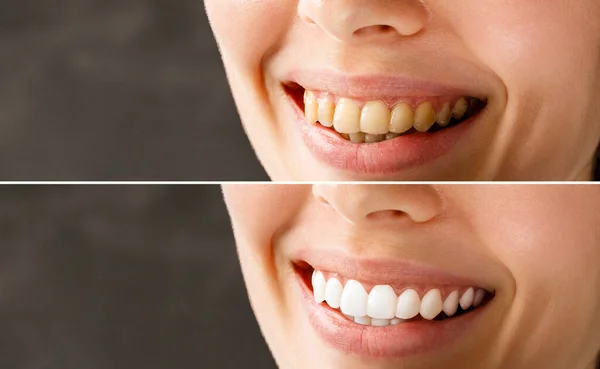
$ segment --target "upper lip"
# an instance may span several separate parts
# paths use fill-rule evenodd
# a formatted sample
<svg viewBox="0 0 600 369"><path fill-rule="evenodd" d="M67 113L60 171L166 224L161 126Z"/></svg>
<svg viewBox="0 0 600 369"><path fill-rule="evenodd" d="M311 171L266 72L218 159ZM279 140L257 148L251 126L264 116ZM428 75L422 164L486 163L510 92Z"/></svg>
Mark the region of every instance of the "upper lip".
<svg viewBox="0 0 600 369"><path fill-rule="evenodd" d="M491 292L495 291L493 283L480 275L457 273L425 263L414 260L381 258L354 257L332 250L303 250L292 256L292 261L299 264L303 262L309 264L313 269L338 273L348 278L357 280L364 283L375 285L379 284L402 285L433 285L476 286ZM463 270L470 270L469 265L464 265Z"/></svg>
<svg viewBox="0 0 600 369"><path fill-rule="evenodd" d="M365 100L391 100L403 97L412 98L453 95L458 96L470 96L482 100L487 98L481 87L474 84L466 79L462 82L456 81L448 82L441 79L423 78L399 74L356 75L339 73L331 70L312 70L298 69L289 73L287 83L294 83L307 90L330 92L334 95Z"/></svg>

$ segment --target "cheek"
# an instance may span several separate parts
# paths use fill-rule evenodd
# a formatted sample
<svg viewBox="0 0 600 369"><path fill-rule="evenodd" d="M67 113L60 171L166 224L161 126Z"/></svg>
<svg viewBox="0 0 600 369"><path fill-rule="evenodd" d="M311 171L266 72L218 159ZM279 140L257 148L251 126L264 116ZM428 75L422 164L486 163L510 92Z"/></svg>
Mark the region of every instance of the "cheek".
<svg viewBox="0 0 600 369"><path fill-rule="evenodd" d="M463 9L465 22L457 25L463 38L478 57L507 83L529 83L539 86L565 85L565 81L589 83L590 74L597 69L600 44L600 2L593 0L550 0L544 1L522 0L497 0L483 6L477 6L470 9Z"/></svg>
<svg viewBox="0 0 600 369"><path fill-rule="evenodd" d="M251 184L223 184L223 190L224 196L236 237L238 247L249 247L253 249L248 252L270 253L271 240L280 230L288 227L292 223L302 207L310 192L310 188L305 185Z"/></svg>
<svg viewBox="0 0 600 369"><path fill-rule="evenodd" d="M275 45L284 36L295 14L295 2L276 0L205 0L206 9L216 39L220 47L221 53L226 60L236 60L254 64L259 63L266 52Z"/></svg>

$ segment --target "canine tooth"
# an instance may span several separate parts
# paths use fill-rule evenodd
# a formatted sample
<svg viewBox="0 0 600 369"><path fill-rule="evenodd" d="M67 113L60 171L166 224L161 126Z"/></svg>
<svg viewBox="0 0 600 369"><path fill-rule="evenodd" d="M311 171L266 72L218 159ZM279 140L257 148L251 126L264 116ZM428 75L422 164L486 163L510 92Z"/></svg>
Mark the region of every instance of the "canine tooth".
<svg viewBox="0 0 600 369"><path fill-rule="evenodd" d="M372 289L368 296L367 307L367 313L371 318L380 319L391 319L395 317L395 313L397 302L397 297L392 287L388 285L375 285Z"/></svg>
<svg viewBox="0 0 600 369"><path fill-rule="evenodd" d="M364 325L370 325L371 323L371 318L367 316L362 316L360 317L354 317L354 321L359 324Z"/></svg>
<svg viewBox="0 0 600 369"><path fill-rule="evenodd" d="M401 135L397 133L395 133L390 132L386 134L385 137L386 140L392 139L397 137Z"/></svg>
<svg viewBox="0 0 600 369"><path fill-rule="evenodd" d="M318 118L318 104L315 96L313 92L309 91L305 91L304 99L305 109L305 116L308 123L313 124L317 122Z"/></svg>
<svg viewBox="0 0 600 369"><path fill-rule="evenodd" d="M457 101L454 106L452 110L452 116L456 119L462 119L467 110L468 106L467 100L463 97Z"/></svg>
<svg viewBox="0 0 600 369"><path fill-rule="evenodd" d="M316 303L320 303L324 301L325 301L325 297L326 283L325 279L321 271L317 271L314 278L313 283L313 293L315 300Z"/></svg>
<svg viewBox="0 0 600 369"><path fill-rule="evenodd" d="M374 326L380 327L389 326L390 324L390 320L388 319L379 319L371 318L371 325Z"/></svg>
<svg viewBox="0 0 600 369"><path fill-rule="evenodd" d="M395 326L393 325L397 325L401 323L402 323L403 320L398 318L394 318L390 320L390 325Z"/></svg>
<svg viewBox="0 0 600 369"><path fill-rule="evenodd" d="M414 118L414 127L417 131L422 132L426 132L432 127L436 120L436 115L435 111L431 102L426 102L421 104L416 108Z"/></svg>
<svg viewBox="0 0 600 369"><path fill-rule="evenodd" d="M365 134L361 132L357 132L359 133L355 133L349 134L350 140L355 143L364 143L365 141Z"/></svg>
<svg viewBox="0 0 600 369"><path fill-rule="evenodd" d="M383 101L370 101L363 107L360 118L360 131L371 134L385 134L390 131L390 111L387 106Z"/></svg>
<svg viewBox="0 0 600 369"><path fill-rule="evenodd" d="M360 131L360 126L361 112L358 106L352 101L346 98L340 98L336 107L333 119L333 127L337 132L349 134L352 133L356 133Z"/></svg>
<svg viewBox="0 0 600 369"><path fill-rule="evenodd" d="M386 139L386 135L380 134L375 135L373 134L365 134L365 143L374 143L383 141Z"/></svg>
<svg viewBox="0 0 600 369"><path fill-rule="evenodd" d="M450 123L451 117L450 103L446 102L443 106L441 110L437 113L436 117L436 121L439 126L444 127L446 126Z"/></svg>
<svg viewBox="0 0 600 369"><path fill-rule="evenodd" d="M420 308L421 303L417 292L412 289L408 289L401 294L398 299L396 309L396 317L403 319L410 319L414 317L419 314Z"/></svg>
<svg viewBox="0 0 600 369"><path fill-rule="evenodd" d="M473 288L469 288L462 296L459 301L460 305L463 310L467 310L472 304L474 299L474 292Z"/></svg>
<svg viewBox="0 0 600 369"><path fill-rule="evenodd" d="M361 317L367 315L367 303L368 295L361 283L355 280L348 280L343 290L341 297L341 303L340 308L342 313L352 315L356 317Z"/></svg>
<svg viewBox="0 0 600 369"><path fill-rule="evenodd" d="M443 304L441 294L438 289L432 289L426 293L423 297L421 301L420 314L423 318L429 320L433 320L436 316L440 314L443 308Z"/></svg>
<svg viewBox="0 0 600 369"><path fill-rule="evenodd" d="M330 278L327 282L326 286L325 295L325 300L330 307L335 308L339 308L340 304L340 300L343 287L340 281L336 278Z"/></svg>
<svg viewBox="0 0 600 369"><path fill-rule="evenodd" d="M393 133L403 133L409 130L413 127L414 119L414 113L411 107L406 103L400 103L396 105L392 111L389 131Z"/></svg>
<svg viewBox="0 0 600 369"><path fill-rule="evenodd" d="M333 103L327 99L319 99L318 104L318 120L323 126L328 127L333 127L333 120L335 107Z"/></svg>
<svg viewBox="0 0 600 369"><path fill-rule="evenodd" d="M477 291L475 292L473 304L474 307L478 307L482 302L485 295L485 291L482 289L477 289Z"/></svg>
<svg viewBox="0 0 600 369"><path fill-rule="evenodd" d="M459 292L460 291L456 290L452 292L451 292L449 296L446 299L443 304L443 309L444 313L448 316L453 316L456 312L458 308L459 298Z"/></svg>

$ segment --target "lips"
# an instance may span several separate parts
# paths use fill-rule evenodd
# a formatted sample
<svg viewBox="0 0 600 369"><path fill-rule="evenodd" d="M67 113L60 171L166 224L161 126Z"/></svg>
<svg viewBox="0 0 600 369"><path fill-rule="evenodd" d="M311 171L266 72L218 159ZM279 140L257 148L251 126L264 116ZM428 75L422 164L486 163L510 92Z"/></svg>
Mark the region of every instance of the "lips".
<svg viewBox="0 0 600 369"><path fill-rule="evenodd" d="M451 345L469 331L486 313L488 305L493 299L493 288L470 278L458 276L430 267L402 261L354 260L343 257L318 258L316 254L310 254L306 260L294 259L294 265L297 288L312 327L321 339L331 347L343 352L367 358L402 358L435 350ZM354 285L359 284L354 278L365 282L366 290L379 295L384 288L381 284L389 282L388 288L396 290L410 286L413 293L420 294L423 300L423 305L431 306L431 293L423 293L427 290L432 291L431 286L438 286L437 291L454 290L456 286L480 286L476 290L487 290L486 299L479 299L477 307L464 306L462 297L458 307L459 312L452 317L446 317L443 312L435 320L432 316L425 318L412 315L406 319L394 318L395 322L391 324L380 324L385 319L377 319L377 324L370 324L372 319L368 316L353 318L324 302L318 302L311 286L315 281L313 274L315 268L330 270L330 275L334 275L340 280L347 279ZM380 305L375 307L379 314L386 310ZM370 302L365 311L373 308ZM352 309L357 312L354 299Z"/></svg>
<svg viewBox="0 0 600 369"><path fill-rule="evenodd" d="M292 73L294 79L286 82L284 88L289 104L296 119L296 123L304 143L315 158L331 167L366 176L391 175L432 162L451 151L454 146L467 137L472 128L480 119L487 103L487 97L476 89L436 84L413 79L393 77L380 78L358 77L346 78L339 75ZM324 103L318 107L318 116L328 117L324 112L331 108L331 118L315 124L310 112L305 112L303 93L313 96L315 91L333 97L331 103ZM468 114L462 113L463 119L448 121L452 107L465 103L464 101L474 101ZM352 116L344 122L334 122L334 103L341 101L339 117ZM361 122L351 113L360 108L361 103L364 107ZM392 124L375 122L374 116L385 116ZM409 117L394 120L394 113L399 112L396 117L405 117L412 106ZM378 113L364 113L367 108Z"/></svg>

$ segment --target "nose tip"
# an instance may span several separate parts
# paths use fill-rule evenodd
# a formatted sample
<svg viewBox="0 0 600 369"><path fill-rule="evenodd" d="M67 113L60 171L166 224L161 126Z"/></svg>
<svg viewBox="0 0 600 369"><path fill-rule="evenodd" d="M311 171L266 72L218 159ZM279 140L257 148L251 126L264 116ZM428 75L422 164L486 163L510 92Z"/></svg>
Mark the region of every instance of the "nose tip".
<svg viewBox="0 0 600 369"><path fill-rule="evenodd" d="M348 184L319 184L313 186L313 195L318 201L331 207L340 217L353 224L383 224L394 223L403 219L407 219L415 223L422 223L427 222L435 218L443 212L444 206L440 193L433 186L419 185L382 185L374 184L370 185Z"/></svg>
<svg viewBox="0 0 600 369"><path fill-rule="evenodd" d="M427 22L428 14L421 2L414 0L385 1L381 0L299 0L298 12L301 19L308 23L317 25L326 33L342 43L391 35L402 36L410 36L416 34L424 28Z"/></svg>

